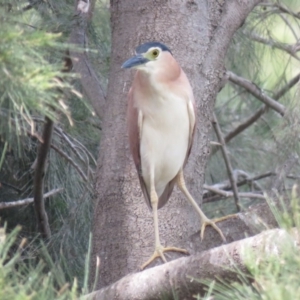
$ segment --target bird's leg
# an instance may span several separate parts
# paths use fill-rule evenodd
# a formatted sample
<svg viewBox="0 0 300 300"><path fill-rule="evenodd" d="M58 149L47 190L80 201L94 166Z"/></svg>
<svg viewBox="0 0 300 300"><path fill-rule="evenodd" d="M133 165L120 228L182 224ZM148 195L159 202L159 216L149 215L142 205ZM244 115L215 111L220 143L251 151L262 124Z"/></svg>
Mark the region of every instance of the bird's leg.
<svg viewBox="0 0 300 300"><path fill-rule="evenodd" d="M158 221L158 197L154 187L154 181L153 179L153 184L151 184L151 191L150 195L152 208L153 212L154 227L155 235L155 250L153 254L148 261L147 261L141 266L141 270L142 270L158 257L160 257L164 262L168 262L167 261L164 255L164 252L171 251L179 252L187 254L188 252L187 250L174 247L163 247L160 242L159 234Z"/></svg>
<svg viewBox="0 0 300 300"><path fill-rule="evenodd" d="M189 192L185 184L185 182L182 169L181 169L177 176L177 183L179 188L183 193L192 205L196 210L200 216L202 224L201 227L201 240L203 239L206 226L210 225L211 226L219 233L223 241L226 241L225 237L220 229L216 224L216 223L224 220L231 217L236 217L236 215L230 215L215 219L211 220L208 218L206 216L193 198Z"/></svg>

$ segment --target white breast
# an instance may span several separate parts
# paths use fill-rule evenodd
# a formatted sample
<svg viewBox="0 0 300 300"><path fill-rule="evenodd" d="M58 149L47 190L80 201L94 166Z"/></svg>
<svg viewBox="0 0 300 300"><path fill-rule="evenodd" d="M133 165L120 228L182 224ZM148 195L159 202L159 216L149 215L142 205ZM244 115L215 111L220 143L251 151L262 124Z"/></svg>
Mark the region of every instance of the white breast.
<svg viewBox="0 0 300 300"><path fill-rule="evenodd" d="M166 95L158 99L147 99L147 105L142 106L143 119L140 149L142 170L142 174L148 190L150 192L150 175L152 170L154 176L155 188L159 198L166 186L177 174L184 163L187 153L190 127L189 118L186 100L173 95Z"/></svg>

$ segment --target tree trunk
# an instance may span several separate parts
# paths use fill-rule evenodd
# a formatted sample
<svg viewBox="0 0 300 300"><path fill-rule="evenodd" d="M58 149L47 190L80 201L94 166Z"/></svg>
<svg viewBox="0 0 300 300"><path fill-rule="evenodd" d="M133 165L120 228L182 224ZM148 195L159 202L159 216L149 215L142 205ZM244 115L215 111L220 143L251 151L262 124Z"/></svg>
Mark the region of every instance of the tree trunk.
<svg viewBox="0 0 300 300"><path fill-rule="evenodd" d="M197 129L193 149L185 173L186 182L191 193L201 205L205 168L210 149L208 137L211 129L211 119L216 95L221 87L224 71L224 57L233 34L241 25L248 14L260 0L199 1L189 0L150 1L144 0L128 0L118 1L111 0L112 44L111 65L105 113L102 124L103 128L97 174L95 212L93 226L93 242L91 271L93 280L97 256L101 258L100 279L97 288L110 284L128 273L134 271L153 254L154 246L154 235L152 214L148 209L142 196L133 162L129 153L125 115L128 92L133 74L120 69L121 64L132 55L136 46L146 41L159 41L170 47L174 56L187 74L193 88L197 106ZM168 204L159 211L159 227L162 244L179 247L188 247L184 243L185 238L199 230L200 224L198 217L192 208L176 188ZM178 257L176 253L168 253L168 259ZM153 265L161 263L158 258Z"/></svg>

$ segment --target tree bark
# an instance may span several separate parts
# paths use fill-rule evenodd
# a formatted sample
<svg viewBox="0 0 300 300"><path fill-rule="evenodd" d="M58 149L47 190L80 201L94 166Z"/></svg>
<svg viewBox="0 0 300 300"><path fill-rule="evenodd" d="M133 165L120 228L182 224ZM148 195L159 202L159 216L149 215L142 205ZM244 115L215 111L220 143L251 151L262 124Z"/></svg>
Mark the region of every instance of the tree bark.
<svg viewBox="0 0 300 300"><path fill-rule="evenodd" d="M145 271L128 275L117 282L107 287L92 293L84 297L85 300L144 300L169 299L180 299L185 300L194 299L197 294L203 296L208 289L208 284L214 280L229 283L241 280L240 271L249 276L247 268L247 260L249 264L249 255L255 255L256 261L263 265L270 256L278 256L282 249L289 243L299 246L300 238L300 231L294 228L291 232L281 229L272 229L255 236L202 252L190 257L185 257Z"/></svg>
<svg viewBox="0 0 300 300"><path fill-rule="evenodd" d="M45 207L44 199L43 195L44 193L44 178L47 166L47 160L52 138L52 134L53 130L54 122L47 117L45 117L45 122L42 137L43 142L38 147L37 162L35 167L34 178L34 204L37 221L39 229L41 236L45 239L49 239L51 236L51 232L48 220L48 216Z"/></svg>
<svg viewBox="0 0 300 300"><path fill-rule="evenodd" d="M126 0L122 1L111 0L112 47L111 65L101 141L96 184L97 191L93 224L93 243L91 273L91 282L93 282L97 255L101 258L100 281L97 288L110 284L130 272L137 270L142 263L147 260L154 250L154 236L152 216L144 202L128 147L125 116L127 95L133 74L123 71L120 67L124 61L132 55L136 46L146 41L159 41L168 45L184 70L187 74L193 88L196 101L198 121L194 145L185 173L186 182L191 193L201 205L205 168L210 149L208 137L211 129L211 120L215 99L225 73L224 66L224 57L233 34L240 26L253 8L261 0L199 1L190 0L184 1L175 0L169 1ZM176 188L167 205L159 211L159 226L162 244L186 248L185 238L198 230L200 226L198 216ZM176 253L170 253L169 257L174 258L178 257ZM151 266L161 263L158 258Z"/></svg>

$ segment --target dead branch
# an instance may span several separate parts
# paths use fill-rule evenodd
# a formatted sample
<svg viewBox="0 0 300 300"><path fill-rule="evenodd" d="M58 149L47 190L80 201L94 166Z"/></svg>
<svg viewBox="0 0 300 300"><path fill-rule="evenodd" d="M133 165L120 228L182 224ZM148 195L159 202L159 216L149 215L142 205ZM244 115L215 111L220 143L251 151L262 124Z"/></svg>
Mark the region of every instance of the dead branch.
<svg viewBox="0 0 300 300"><path fill-rule="evenodd" d="M300 78L300 74L297 74L296 76L291 79L291 80L287 82L287 84L274 94L274 95L273 99L278 100L283 96L294 86L299 82Z"/></svg>
<svg viewBox="0 0 300 300"><path fill-rule="evenodd" d="M176 294L176 299L195 299L195 295L199 294L203 296L207 290L207 286L203 281L222 280L228 283L239 281L239 274L238 270L248 274L246 265L247 253L257 256L257 261L263 264L270 255L277 256L285 243L299 241L299 232L296 228L290 233L282 229L274 229L265 231L258 235L225 245L188 257L181 258L171 262L140 272L128 275L115 283L98 291L91 293L82 299L97 300L127 300L173 299ZM245 249L249 251L245 253Z"/></svg>
<svg viewBox="0 0 300 300"><path fill-rule="evenodd" d="M299 12L297 13L294 12L288 8L282 5L282 4L278 2L276 3L267 3L263 6L271 6L278 9L277 10L277 11L283 13L285 13L290 15L297 19L300 19L300 15Z"/></svg>
<svg viewBox="0 0 300 300"><path fill-rule="evenodd" d="M0 204L0 210L2 209L16 207L30 204L31 203L34 201L34 198L25 198L27 199L17 200L18 201L2 202ZM54 195L62 191L64 189L62 188L57 188L59 189L55 189L43 195L43 199L49 198L49 197Z"/></svg>
<svg viewBox="0 0 300 300"><path fill-rule="evenodd" d="M296 53L296 45L292 45L278 42L271 39L267 39L255 33L251 32L252 33L244 31L243 33L252 40L265 45L269 46L273 48L277 48L278 49L286 52L293 57L298 60L300 60L300 59Z"/></svg>
<svg viewBox="0 0 300 300"><path fill-rule="evenodd" d="M204 184L203 188L209 191L219 195L225 198L232 197L234 197L234 193L232 192L226 191L210 186ZM266 199L263 195L259 193L241 192L242 193L238 193L238 196L242 198L254 198L261 199L265 200ZM206 201L203 199L204 201L202 202L209 202L211 201Z"/></svg>
<svg viewBox="0 0 300 300"><path fill-rule="evenodd" d="M68 161L76 170L86 183L87 181L88 183L88 178L85 174L81 169L77 163L66 153L62 150L53 144L51 144L51 148L53 149Z"/></svg>
<svg viewBox="0 0 300 300"><path fill-rule="evenodd" d="M101 118L103 114L105 105L106 99L105 93L99 80L93 68L88 59L87 53L82 50L77 49L84 49L87 44L86 33L87 25L91 18L94 7L94 2L96 1L90 0L85 1L81 0L77 0L76 3L76 23L74 25L69 38L69 42L75 46L69 48L69 52L73 67L76 73L80 74L80 80L85 93L90 101L91 104L97 115Z"/></svg>
<svg viewBox="0 0 300 300"><path fill-rule="evenodd" d="M238 187L242 186L246 184L252 183L258 180L266 178L267 177L274 176L277 174L274 172L268 172L254 176L250 177L246 172L244 173L247 174L242 180L239 180L239 176L237 179L237 185ZM226 191L232 189L229 180L225 180L225 181L211 185L210 187ZM287 178L293 179L297 179L295 175L289 174L291 175L287 175ZM204 199L206 197L209 197L209 192L204 192L203 195ZM235 170L232 172L236 173L238 171L240 172L241 170Z"/></svg>
<svg viewBox="0 0 300 300"><path fill-rule="evenodd" d="M224 139L227 144L230 140L249 127L254 123L267 111L268 107L267 104L259 109L252 115L242 123L239 125L226 135ZM212 151L212 155L213 154L216 152ZM217 151L217 148L216 149Z"/></svg>
<svg viewBox="0 0 300 300"><path fill-rule="evenodd" d="M97 165L97 163L94 157L90 151L78 140L66 133L62 128L56 126L54 127L55 133L56 133L65 140L70 147L71 150L76 154L83 164L87 164L89 162L89 158L91 158L94 165ZM78 151L77 148L81 149L82 151L86 156L86 160L84 159Z"/></svg>
<svg viewBox="0 0 300 300"><path fill-rule="evenodd" d="M203 194L203 203L218 201L224 198L230 197L234 196L231 194L225 193L227 194L221 193L231 189L231 185L228 179L225 181L217 184L211 185L213 186L204 185L205 190ZM274 172L268 172L263 174L262 174L251 177L249 177L237 182L238 187L267 177L274 176L277 174ZM247 193L239 193L239 197L242 198L254 198L265 199L265 197L260 194L256 193L249 193L245 192ZM287 175L287 178L295 179L295 176L291 175Z"/></svg>
<svg viewBox="0 0 300 300"><path fill-rule="evenodd" d="M18 193L22 193L22 189L19 189L19 188L15 186L10 184L3 181L0 182L0 186L1 188L1 185L5 186L18 192Z"/></svg>
<svg viewBox="0 0 300 300"><path fill-rule="evenodd" d="M68 137L63 131L60 127L56 126L55 129L59 134L61 138L65 139L64 140L69 146L82 163L86 165L89 163L85 160L77 149L77 148Z"/></svg>
<svg viewBox="0 0 300 300"><path fill-rule="evenodd" d="M37 163L35 168L34 179L34 205L37 218L38 222L39 229L43 238L50 238L51 234L47 213L45 209L44 198L43 199L44 189L44 179L46 168L46 163L51 143L54 122L47 117L45 117L45 122L42 137L43 143L40 143L38 150L37 159Z"/></svg>
<svg viewBox="0 0 300 300"><path fill-rule="evenodd" d="M294 37L296 41L297 39L298 41L298 37L292 25L289 21L288 18L287 18L282 14L280 14L281 19L283 20L290 30ZM297 49L294 50L297 51Z"/></svg>
<svg viewBox="0 0 300 300"><path fill-rule="evenodd" d="M229 157L223 135L218 122L215 114L213 112L213 121L212 123L219 142L220 142L221 146L220 145L221 149L225 163L227 170L230 182L233 190L233 194L237 211L240 211L240 203L238 191L235 178L234 179L233 171Z"/></svg>
<svg viewBox="0 0 300 300"><path fill-rule="evenodd" d="M230 71L228 71L229 79L232 82L244 88L251 94L264 103L269 107L273 109L281 115L284 116L285 112L285 107L281 104L267 95L256 85L252 82L248 80L237 75Z"/></svg>
<svg viewBox="0 0 300 300"><path fill-rule="evenodd" d="M249 127L254 123L268 110L268 106L264 105L259 109L252 115L242 123L235 128L227 134L224 138L226 144L227 144L235 137ZM278 100L282 97L294 86L299 82L300 78L300 74L298 74L290 80L287 84L274 94L273 98L274 100ZM211 155L214 155L219 149L219 147L213 147L212 152L211 150Z"/></svg>
<svg viewBox="0 0 300 300"><path fill-rule="evenodd" d="M76 154L76 155L79 159L84 165L88 164L89 158L91 158L94 165L98 165L95 159L89 150L79 141L73 137L67 134L63 129L59 127L54 125L54 133L66 141L70 148L69 149ZM67 154L62 151L58 152L58 153L68 160L69 163L73 165L76 169L80 167L67 155ZM26 129L24 129L28 135L39 140L41 142L42 142L42 138L36 133L33 134L32 132ZM83 158L77 149L77 148L81 149L84 154L85 152L87 159L87 161ZM43 119L38 117L34 117L33 119L44 124L44 120ZM52 147L55 151L60 150L58 147L53 144L51 144L51 149Z"/></svg>

